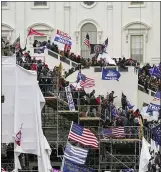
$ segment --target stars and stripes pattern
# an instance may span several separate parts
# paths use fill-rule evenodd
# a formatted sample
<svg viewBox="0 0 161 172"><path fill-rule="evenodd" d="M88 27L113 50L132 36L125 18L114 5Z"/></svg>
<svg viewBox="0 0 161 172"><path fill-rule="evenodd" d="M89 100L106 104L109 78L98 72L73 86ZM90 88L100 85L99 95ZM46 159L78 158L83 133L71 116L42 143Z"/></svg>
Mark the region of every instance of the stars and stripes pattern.
<svg viewBox="0 0 161 172"><path fill-rule="evenodd" d="M117 128L113 128L112 131L113 136L117 138L120 137L118 138L123 137L125 137L124 127L115 127Z"/></svg>
<svg viewBox="0 0 161 172"><path fill-rule="evenodd" d="M68 139L71 140L75 141L81 144L86 146L90 146L96 148L98 148L98 141L96 137L90 130L83 127L72 122L71 129L68 136Z"/></svg>
<svg viewBox="0 0 161 172"><path fill-rule="evenodd" d="M95 86L95 82L94 79L93 79L86 77L85 76L85 80L81 80L80 82L80 86L85 88L89 88Z"/></svg>
<svg viewBox="0 0 161 172"><path fill-rule="evenodd" d="M77 81L76 82L80 84L80 87L87 88L93 87L95 84L95 80L87 77L83 74L82 75L81 71L79 71L77 77Z"/></svg>
<svg viewBox="0 0 161 172"><path fill-rule="evenodd" d="M86 45L87 45L88 48L90 48L90 43L89 38L90 40L88 33L86 34L86 38L85 38L83 43Z"/></svg>
<svg viewBox="0 0 161 172"><path fill-rule="evenodd" d="M110 137L119 138L124 138L125 136L125 134L124 127L118 127L114 128L107 128L109 129L105 128L102 130L102 134L105 140L106 139Z"/></svg>
<svg viewBox="0 0 161 172"><path fill-rule="evenodd" d="M65 158L77 164L85 164L87 155L88 154L88 150L86 149L85 149L71 145L68 141L64 152L64 158Z"/></svg>

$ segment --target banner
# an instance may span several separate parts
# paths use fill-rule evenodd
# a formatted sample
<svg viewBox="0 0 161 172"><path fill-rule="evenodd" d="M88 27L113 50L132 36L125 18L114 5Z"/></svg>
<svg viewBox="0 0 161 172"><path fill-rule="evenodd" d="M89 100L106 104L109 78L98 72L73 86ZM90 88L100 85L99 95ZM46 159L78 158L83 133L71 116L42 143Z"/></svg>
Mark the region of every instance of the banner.
<svg viewBox="0 0 161 172"><path fill-rule="evenodd" d="M121 76L119 72L115 70L109 69L102 69L102 80L118 80L120 77Z"/></svg>
<svg viewBox="0 0 161 172"><path fill-rule="evenodd" d="M159 91L157 91L154 97L154 98L151 102L148 107L147 112L155 111L159 111L161 109L160 100L161 96L161 92Z"/></svg>
<svg viewBox="0 0 161 172"><path fill-rule="evenodd" d="M66 160L64 161L63 172L94 172L94 170L93 169L80 166L77 165L72 163L68 160Z"/></svg>
<svg viewBox="0 0 161 172"><path fill-rule="evenodd" d="M161 108L161 106L156 104L150 103L148 107L147 112L155 111L159 111Z"/></svg>
<svg viewBox="0 0 161 172"><path fill-rule="evenodd" d="M70 46L72 45L72 41L70 36L66 33L59 30L57 30L57 32L55 36L54 41L64 44L66 44Z"/></svg>
<svg viewBox="0 0 161 172"><path fill-rule="evenodd" d="M66 95L68 102L69 110L71 111L75 111L75 106L73 100L72 93L71 95L71 90L70 86L66 86L68 87L65 87Z"/></svg>

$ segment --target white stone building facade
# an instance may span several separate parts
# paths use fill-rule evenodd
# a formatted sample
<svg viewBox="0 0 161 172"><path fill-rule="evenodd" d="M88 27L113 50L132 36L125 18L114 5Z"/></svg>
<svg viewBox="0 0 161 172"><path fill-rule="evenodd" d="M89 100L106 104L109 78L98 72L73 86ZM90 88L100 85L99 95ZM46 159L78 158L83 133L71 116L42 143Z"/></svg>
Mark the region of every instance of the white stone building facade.
<svg viewBox="0 0 161 172"><path fill-rule="evenodd" d="M160 60L160 2L141 2L137 1L129 2L97 2L93 1L75 2L48 2L44 1L26 2L6 2L2 2L2 37L12 43L20 34L20 38L22 47L25 45L27 34L31 27L37 31L48 35L43 37L33 36L28 37L27 42L27 46L28 48L32 47L33 41L36 39L41 41L51 39L52 41L57 29L58 29L67 33L72 37L72 47L71 51L77 54L82 54L82 56L86 56L89 54L89 50L83 43L86 34L89 34L91 43L103 43L107 37L109 41L108 48L108 53L113 57L120 57L124 56L127 58L131 57L137 59L143 63L149 62L152 63L158 63Z"/></svg>

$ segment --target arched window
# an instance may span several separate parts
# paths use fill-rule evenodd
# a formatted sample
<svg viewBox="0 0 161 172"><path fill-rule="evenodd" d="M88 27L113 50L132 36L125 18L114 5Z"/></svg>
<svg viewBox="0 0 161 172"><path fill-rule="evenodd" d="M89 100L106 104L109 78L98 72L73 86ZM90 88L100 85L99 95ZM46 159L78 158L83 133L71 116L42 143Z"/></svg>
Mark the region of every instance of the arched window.
<svg viewBox="0 0 161 172"><path fill-rule="evenodd" d="M90 39L90 43L92 44L96 44L97 42L97 29L95 25L91 23L87 23L83 25L81 29L81 56L85 58L89 58L90 54L90 48L89 48L83 43L85 38L86 38L86 34L88 33Z"/></svg>
<svg viewBox="0 0 161 172"><path fill-rule="evenodd" d="M12 27L6 24L2 23L2 33L1 31L2 37L5 42L8 41L11 43L10 40L11 42L11 40L13 29Z"/></svg>

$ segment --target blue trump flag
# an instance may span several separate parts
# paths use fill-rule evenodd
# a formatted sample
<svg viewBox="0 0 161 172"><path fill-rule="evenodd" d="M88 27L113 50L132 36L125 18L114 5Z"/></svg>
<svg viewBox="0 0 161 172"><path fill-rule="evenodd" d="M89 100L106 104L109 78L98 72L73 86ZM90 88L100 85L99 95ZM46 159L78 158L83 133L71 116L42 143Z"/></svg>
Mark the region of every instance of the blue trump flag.
<svg viewBox="0 0 161 172"><path fill-rule="evenodd" d="M153 100L151 102L148 106L147 112L158 111L161 109L160 101L161 93L159 90L157 93L156 91L156 93Z"/></svg>
<svg viewBox="0 0 161 172"><path fill-rule="evenodd" d="M132 104L128 101L127 100L127 105L128 109L133 109L134 105L130 105Z"/></svg>
<svg viewBox="0 0 161 172"><path fill-rule="evenodd" d="M150 69L149 70L149 74L152 76L159 77L160 79L161 75L160 67L155 67L157 66L154 67Z"/></svg>
<svg viewBox="0 0 161 172"><path fill-rule="evenodd" d="M151 130L152 132L152 138L157 144L161 146L161 124L159 124L159 125L155 127Z"/></svg>
<svg viewBox="0 0 161 172"><path fill-rule="evenodd" d="M70 161L65 159L63 168L63 172L94 172L94 169L89 168L82 166L79 165L79 166Z"/></svg>
<svg viewBox="0 0 161 172"><path fill-rule="evenodd" d="M102 80L117 80L118 81L121 75L118 71L111 69L104 69L103 67L102 72Z"/></svg>

